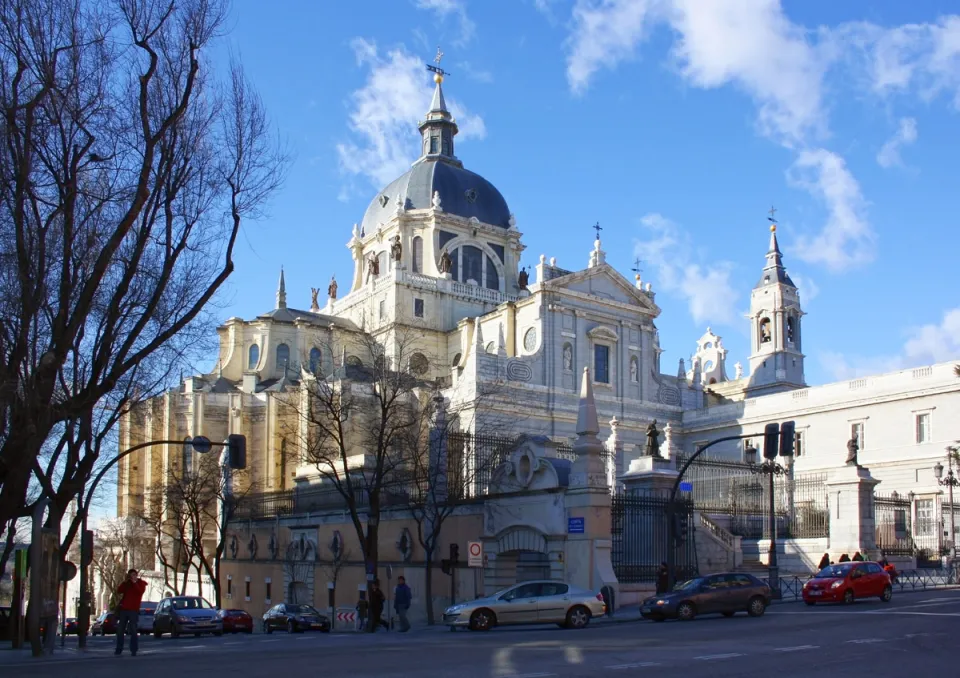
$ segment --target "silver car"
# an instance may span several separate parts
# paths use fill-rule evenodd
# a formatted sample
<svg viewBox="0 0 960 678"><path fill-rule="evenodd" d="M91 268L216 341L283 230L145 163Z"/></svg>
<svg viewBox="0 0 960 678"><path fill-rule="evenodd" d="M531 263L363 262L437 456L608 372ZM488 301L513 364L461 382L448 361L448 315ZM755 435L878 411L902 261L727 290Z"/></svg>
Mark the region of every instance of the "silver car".
<svg viewBox="0 0 960 678"><path fill-rule="evenodd" d="M606 612L606 606L601 595L560 582L552 581L529 581L520 583L489 596L448 607L444 613L444 623L452 627L464 626L476 631L486 631L497 625L532 624L556 623L565 628L583 628L587 626L591 618L603 616Z"/></svg>

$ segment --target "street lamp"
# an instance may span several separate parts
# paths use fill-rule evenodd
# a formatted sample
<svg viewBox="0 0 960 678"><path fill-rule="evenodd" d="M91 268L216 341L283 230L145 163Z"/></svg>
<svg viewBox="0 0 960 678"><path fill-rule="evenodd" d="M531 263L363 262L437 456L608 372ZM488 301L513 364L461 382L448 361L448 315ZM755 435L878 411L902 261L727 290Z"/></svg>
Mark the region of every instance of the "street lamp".
<svg viewBox="0 0 960 678"><path fill-rule="evenodd" d="M960 448L947 446L946 450L949 468L946 477L944 477L944 466L939 461L934 467L934 473L939 485L948 487L950 510L950 538L951 560L956 559L957 555L955 542L956 536L955 516L953 494L954 487L960 486L960 482L954 473L952 466L953 456Z"/></svg>
<svg viewBox="0 0 960 678"><path fill-rule="evenodd" d="M763 463L757 465L757 449L749 444L745 450L745 457L752 473L756 475L766 475L769 479L769 491L770 499L769 522L770 544L768 554L769 585L774 596L778 598L780 593L778 567L778 560L776 546L776 520L774 486L774 477L787 474L789 470L775 461L777 449L769 450L763 455L767 457Z"/></svg>

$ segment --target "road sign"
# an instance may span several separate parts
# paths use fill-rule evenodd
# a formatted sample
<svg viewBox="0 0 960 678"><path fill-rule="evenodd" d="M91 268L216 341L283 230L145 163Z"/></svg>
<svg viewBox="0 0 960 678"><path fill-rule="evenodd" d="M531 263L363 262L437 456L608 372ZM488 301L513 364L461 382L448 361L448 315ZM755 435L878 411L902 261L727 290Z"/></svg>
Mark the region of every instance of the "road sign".
<svg viewBox="0 0 960 678"><path fill-rule="evenodd" d="M210 440L203 436L196 436L191 439L191 445L196 452L203 454L210 452L212 445Z"/></svg>
<svg viewBox="0 0 960 678"><path fill-rule="evenodd" d="M60 582L68 582L73 580L77 576L78 570L77 566L73 563L69 561L66 561L61 564L60 573Z"/></svg>
<svg viewBox="0 0 960 678"><path fill-rule="evenodd" d="M568 534L583 534L585 531L585 519L582 517L568 517Z"/></svg>
<svg viewBox="0 0 960 678"><path fill-rule="evenodd" d="M337 612L336 617L337 621L344 622L355 622L356 618L356 611L351 611L349 612Z"/></svg>
<svg viewBox="0 0 960 678"><path fill-rule="evenodd" d="M468 567L483 567L484 561L483 547L481 542L468 542Z"/></svg>
<svg viewBox="0 0 960 678"><path fill-rule="evenodd" d="M689 482L681 482L679 486L680 491L685 492L689 492L693 491L693 484Z"/></svg>

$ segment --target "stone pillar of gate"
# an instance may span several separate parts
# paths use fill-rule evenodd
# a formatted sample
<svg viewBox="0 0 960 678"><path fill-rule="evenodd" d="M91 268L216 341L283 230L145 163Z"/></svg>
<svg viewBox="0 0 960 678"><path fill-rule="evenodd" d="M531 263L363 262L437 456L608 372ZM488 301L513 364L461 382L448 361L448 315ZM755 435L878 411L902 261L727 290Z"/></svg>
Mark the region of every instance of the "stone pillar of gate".
<svg viewBox="0 0 960 678"><path fill-rule="evenodd" d="M564 549L566 580L572 585L598 592L605 586L613 590L615 599L619 600L619 586L612 564L611 495L608 486L605 466L602 458L603 444L598 438L599 426L589 369L584 367L576 432L578 436L573 447L576 458L572 465L569 482L564 498L567 521L567 534Z"/></svg>
<svg viewBox="0 0 960 678"><path fill-rule="evenodd" d="M881 482L873 478L868 468L857 465L849 465L831 470L827 482L829 502L829 551L833 559L837 559L841 554L846 553L851 556L858 551L866 557L873 559L876 555L876 526L874 496L874 488Z"/></svg>
<svg viewBox="0 0 960 678"><path fill-rule="evenodd" d="M660 459L648 456L644 456L632 461L626 473L620 476L619 480L624 486L625 492L636 495L668 497L679 474L674 465L674 459Z"/></svg>

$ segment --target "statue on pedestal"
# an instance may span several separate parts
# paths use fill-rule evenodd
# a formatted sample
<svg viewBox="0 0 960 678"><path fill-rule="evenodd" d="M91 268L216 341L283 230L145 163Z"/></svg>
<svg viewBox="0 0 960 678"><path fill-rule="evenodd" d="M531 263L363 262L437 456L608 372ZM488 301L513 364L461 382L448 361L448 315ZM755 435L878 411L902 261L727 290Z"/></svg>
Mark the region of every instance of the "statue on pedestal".
<svg viewBox="0 0 960 678"><path fill-rule="evenodd" d="M518 278L518 286L520 290L526 290L528 285L528 280L529 276L527 272L526 267L523 267L519 273Z"/></svg>
<svg viewBox="0 0 960 678"><path fill-rule="evenodd" d="M328 297L335 300L337 298L337 294L338 286L334 276L332 276L330 283L328 286Z"/></svg>
<svg viewBox="0 0 960 678"><path fill-rule="evenodd" d="M858 459L858 455L859 447L858 438L855 436L849 440L847 444L848 455L845 463L849 466L859 466Z"/></svg>
<svg viewBox="0 0 960 678"><path fill-rule="evenodd" d="M656 426L657 422L655 419L647 428L646 434L647 438L645 453L648 456L658 459L663 459L662 455L660 454L659 437L659 432Z"/></svg>
<svg viewBox="0 0 960 678"><path fill-rule="evenodd" d="M439 263L438 268L441 274L447 274L451 272L452 266L452 261L448 252L444 251L441 255Z"/></svg>
<svg viewBox="0 0 960 678"><path fill-rule="evenodd" d="M400 262L402 254L402 248L401 239L399 235L395 235L392 240L391 249L391 254L395 262Z"/></svg>
<svg viewBox="0 0 960 678"><path fill-rule="evenodd" d="M319 288L311 288L311 306L310 310L313 312L319 311L318 298Z"/></svg>

